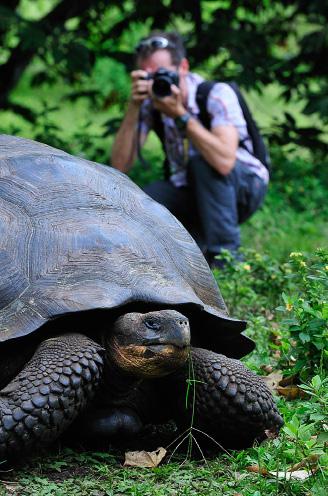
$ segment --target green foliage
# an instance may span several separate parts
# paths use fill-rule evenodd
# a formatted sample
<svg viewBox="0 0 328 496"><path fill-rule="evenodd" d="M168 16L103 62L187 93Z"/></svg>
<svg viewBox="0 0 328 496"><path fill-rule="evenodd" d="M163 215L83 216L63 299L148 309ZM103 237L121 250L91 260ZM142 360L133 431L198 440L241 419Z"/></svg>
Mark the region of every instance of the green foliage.
<svg viewBox="0 0 328 496"><path fill-rule="evenodd" d="M318 369L323 370L327 364L328 354L328 251L320 248L311 256L296 252L291 253L288 263L278 263L268 255L249 250L243 250L244 262L236 262L229 252L223 252L220 258L226 262L223 270L214 269L214 274L232 314L249 321L248 335L256 339L258 348L267 347L270 336L272 341L270 345L272 350L279 350L279 364L289 375L298 374L304 379L312 376ZM279 343L275 344L277 334Z"/></svg>
<svg viewBox="0 0 328 496"><path fill-rule="evenodd" d="M299 212L309 212L313 215L322 214L328 217L328 209L326 200L328 193L328 181L326 172L327 168L327 160L315 155L304 157L299 154L293 145L294 150L290 150L289 154L283 153L279 147L273 147L271 151L273 163L273 173L272 177L274 194L282 199L285 204L289 205Z"/></svg>
<svg viewBox="0 0 328 496"><path fill-rule="evenodd" d="M242 315L257 314L264 310L271 310L275 307L283 289L285 283L286 265L280 263L267 254L262 254L253 249L244 249L240 251L245 261L236 263L229 251L224 250L221 255L217 257L225 262L224 270L215 269L214 274L226 301L228 302L230 310L234 315Z"/></svg>
<svg viewBox="0 0 328 496"><path fill-rule="evenodd" d="M328 251L318 250L313 258L306 257L300 253L291 253L290 260L291 273L287 276L293 284L289 291L282 294L285 306L277 309L289 315L282 322L287 328L291 339L284 342L285 359L291 366L290 373L299 373L304 377L311 375L319 368L327 364L328 352Z"/></svg>
<svg viewBox="0 0 328 496"><path fill-rule="evenodd" d="M293 143L324 155L326 145L322 123L328 123L327 83L324 61L327 53L326 21L327 13L323 2L305 2L301 0L253 3L246 0L235 3L230 0L219 2L201 1L197 2L162 0L156 3L131 0L104 2L100 0L85 0L73 3L69 8L62 2L51 0L4 0L0 7L0 40L3 49L0 58L0 107L29 120L35 109L36 103L30 107L16 100L15 87L28 75L33 74L30 90L38 97L37 89L47 87L52 90L60 85L69 85L71 98L82 98L87 101L90 109L119 107L121 113L129 91L127 72L134 66L133 49L138 39L154 28L179 29L185 37L189 48L189 57L193 67L208 76L225 80L234 79L246 89L263 90L264 86L274 84L280 89L280 102L291 102L290 109L301 101L303 116L314 115L313 123L303 118L301 122L283 105L277 119L267 131L270 142L289 146ZM68 147L69 139L62 133L61 138ZM271 109L265 109L270 115Z"/></svg>

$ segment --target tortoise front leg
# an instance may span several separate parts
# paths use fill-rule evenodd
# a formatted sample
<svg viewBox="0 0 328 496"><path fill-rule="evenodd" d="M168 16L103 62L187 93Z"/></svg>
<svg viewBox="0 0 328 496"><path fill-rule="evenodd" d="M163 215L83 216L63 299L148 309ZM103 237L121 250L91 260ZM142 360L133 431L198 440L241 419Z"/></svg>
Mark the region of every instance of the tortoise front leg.
<svg viewBox="0 0 328 496"><path fill-rule="evenodd" d="M176 377L171 383L176 392L171 391L170 397L175 396L179 398L178 414L175 418L178 424L185 428L192 424L196 428L204 432L203 439L213 438L226 448L239 449L251 446L255 440L264 440L268 432L274 433L278 432L283 422L269 390L260 377L249 370L239 361L199 348L193 348L191 352L192 365L189 370L193 369L194 375L187 373L179 374L179 382ZM188 410L185 406L186 386L187 379L191 379L188 397ZM193 400L193 388L195 388L194 401ZM176 408L172 404L172 411ZM192 410L195 411L192 419Z"/></svg>
<svg viewBox="0 0 328 496"><path fill-rule="evenodd" d="M102 370L102 349L99 345L83 335L77 334L68 334L46 340L40 344L32 358L18 375L0 393L0 458L9 458L16 453L21 453L50 444L68 427L85 406L88 400L93 394L98 384Z"/></svg>

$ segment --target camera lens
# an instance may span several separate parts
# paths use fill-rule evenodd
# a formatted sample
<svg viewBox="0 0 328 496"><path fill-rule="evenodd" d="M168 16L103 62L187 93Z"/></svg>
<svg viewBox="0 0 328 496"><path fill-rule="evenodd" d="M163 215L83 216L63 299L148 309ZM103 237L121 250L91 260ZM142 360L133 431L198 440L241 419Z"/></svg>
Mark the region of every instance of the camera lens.
<svg viewBox="0 0 328 496"><path fill-rule="evenodd" d="M167 96L171 95L171 84L179 85L179 74L173 71L170 71L164 68L159 68L153 76L153 82L152 91L155 96L159 98L163 98Z"/></svg>
<svg viewBox="0 0 328 496"><path fill-rule="evenodd" d="M152 90L155 96L162 98L171 94L171 81L163 77L162 77L154 79Z"/></svg>

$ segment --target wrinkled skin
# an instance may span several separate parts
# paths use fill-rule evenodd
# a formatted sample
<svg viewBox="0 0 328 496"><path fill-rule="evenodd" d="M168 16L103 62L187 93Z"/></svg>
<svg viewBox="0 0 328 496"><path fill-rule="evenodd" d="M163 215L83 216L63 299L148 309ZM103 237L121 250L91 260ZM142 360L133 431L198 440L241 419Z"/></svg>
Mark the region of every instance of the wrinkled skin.
<svg viewBox="0 0 328 496"><path fill-rule="evenodd" d="M146 423L159 423L173 418L182 430L190 421L190 409L184 407L187 377L189 373L188 356L193 363L195 391L195 407L194 426L202 430L225 446L234 448L249 446L257 439L262 440L268 431L272 433L278 432L282 421L269 391L261 379L244 367L239 361L206 350L190 347L190 332L188 319L174 309L145 313L130 313L120 316L110 329L103 330L98 342L83 334L66 332L41 342L31 354L31 358L19 366L18 372L8 358L2 379L5 383L0 392L0 455L2 459L9 459L49 445L73 424L83 439L83 433L108 439L119 436L132 437L139 433ZM19 360L25 360L23 352Z"/></svg>

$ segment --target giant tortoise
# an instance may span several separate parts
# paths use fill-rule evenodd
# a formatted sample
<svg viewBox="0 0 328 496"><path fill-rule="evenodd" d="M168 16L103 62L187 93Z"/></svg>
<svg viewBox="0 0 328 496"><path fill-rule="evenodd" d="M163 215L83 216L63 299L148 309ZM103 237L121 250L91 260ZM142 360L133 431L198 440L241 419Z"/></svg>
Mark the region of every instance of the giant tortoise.
<svg viewBox="0 0 328 496"><path fill-rule="evenodd" d="M121 436L134 437L145 425L175 420L178 426L187 426L192 412L194 426L226 447L244 447L264 438L266 432L277 433L282 421L269 391L260 378L244 367L238 359L253 350L253 342L243 335L245 322L231 318L207 263L193 239L170 212L149 197L123 174L112 168L72 156L60 150L30 140L2 135L0 143L0 457L8 459L49 445L74 423L82 439L85 433L110 439ZM195 390L194 404L185 407L186 388L192 384Z"/></svg>

